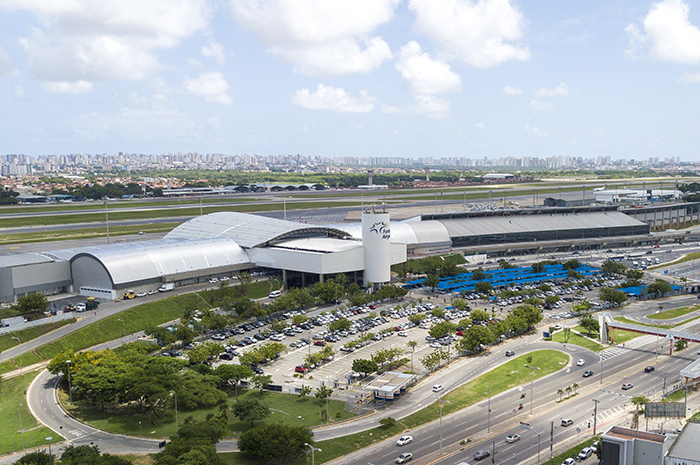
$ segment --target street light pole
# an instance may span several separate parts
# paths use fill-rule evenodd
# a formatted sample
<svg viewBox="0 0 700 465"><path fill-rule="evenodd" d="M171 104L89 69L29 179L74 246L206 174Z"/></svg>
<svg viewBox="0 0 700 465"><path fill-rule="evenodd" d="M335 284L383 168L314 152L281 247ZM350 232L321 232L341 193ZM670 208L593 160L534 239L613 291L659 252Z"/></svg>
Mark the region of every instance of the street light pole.
<svg viewBox="0 0 700 465"><path fill-rule="evenodd" d="M70 403L72 406L72 394L71 377L70 368L71 360L66 360L66 364L68 365L67 369L67 373L69 388L69 395Z"/></svg>
<svg viewBox="0 0 700 465"><path fill-rule="evenodd" d="M19 422L21 438L22 447L23 451L25 447L24 444L23 433L21 417L21 413L22 403L19 403L19 411L18 409L19 415Z"/></svg>
<svg viewBox="0 0 700 465"><path fill-rule="evenodd" d="M488 415L487 428L487 432L490 433L490 416L491 412L490 403L491 396L490 389L490 383L489 381L488 388Z"/></svg>
<svg viewBox="0 0 700 465"><path fill-rule="evenodd" d="M524 366L527 366L531 371L531 390L530 411L530 415L532 415L533 411L533 389L534 373L534 369L540 369L540 367L535 367L531 366L528 364L524 364Z"/></svg>
<svg viewBox="0 0 700 465"><path fill-rule="evenodd" d="M51 437L46 437L46 441L48 442L49 456L50 463L53 463L53 458L51 454L51 441L54 439Z"/></svg>
<svg viewBox="0 0 700 465"><path fill-rule="evenodd" d="M110 242L109 228L108 211L108 201L105 197L104 201L105 209L106 221L107 241L108 245Z"/></svg>
<svg viewBox="0 0 700 465"><path fill-rule="evenodd" d="M18 358L19 358L20 363L20 374L22 377L23 373L22 356L22 355L21 351ZM14 336L11 338L14 339L18 341L18 346L21 345L21 341L18 337Z"/></svg>
<svg viewBox="0 0 700 465"><path fill-rule="evenodd" d="M594 427L593 436L597 435L596 434L597 428L597 406L599 402L599 400L595 399L593 399L594 404L595 402L594 411Z"/></svg>
<svg viewBox="0 0 700 465"><path fill-rule="evenodd" d="M305 446L307 446L311 449L312 457L312 465L315 465L315 459L314 452L317 450L322 453L322 449L316 448L313 446L307 443L305 443Z"/></svg>

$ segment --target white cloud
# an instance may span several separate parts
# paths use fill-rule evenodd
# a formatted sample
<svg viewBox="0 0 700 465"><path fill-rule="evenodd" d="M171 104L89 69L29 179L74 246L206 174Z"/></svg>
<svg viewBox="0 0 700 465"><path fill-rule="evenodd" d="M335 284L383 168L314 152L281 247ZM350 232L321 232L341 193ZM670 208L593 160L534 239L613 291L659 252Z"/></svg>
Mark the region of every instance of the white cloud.
<svg viewBox="0 0 700 465"><path fill-rule="evenodd" d="M538 110L548 110L554 108L554 107L551 103L547 102L542 102L536 99L533 99L530 101L530 105L533 109Z"/></svg>
<svg viewBox="0 0 700 465"><path fill-rule="evenodd" d="M360 91L360 98L355 98L348 94L341 88L336 88L319 84L316 91L312 92L308 89L297 90L291 98L291 102L303 108L317 110L322 109L342 113L347 112L364 113L372 111L375 107L373 98L368 96L366 91Z"/></svg>
<svg viewBox="0 0 700 465"><path fill-rule="evenodd" d="M523 93L523 89L519 87L510 86L506 86L502 91L504 94L509 95L519 95Z"/></svg>
<svg viewBox="0 0 700 465"><path fill-rule="evenodd" d="M229 105L233 103L231 98L227 92L229 85L221 72L212 72L210 73L204 73L195 78L187 76L183 79L182 86L185 92L195 95L203 97L205 101L213 103L219 103Z"/></svg>
<svg viewBox="0 0 700 465"><path fill-rule="evenodd" d="M400 0L270 0L263 2L259 0L231 0L230 4L234 19L242 26L254 32L269 48L272 53L295 65L295 71L309 75L339 75L362 72L367 73L379 67L382 62L393 57L390 48L384 40L370 35L376 27L389 21L394 16L394 11Z"/></svg>
<svg viewBox="0 0 700 465"><path fill-rule="evenodd" d="M535 126L530 126L529 122L525 128L528 133L529 134L534 137L540 138L544 138L548 137L548 133Z"/></svg>
<svg viewBox="0 0 700 465"><path fill-rule="evenodd" d="M224 47L222 44L215 42L210 42L207 46L203 46L201 50L202 55L208 58L214 58L219 65L224 65L225 61L225 52Z"/></svg>
<svg viewBox="0 0 700 465"><path fill-rule="evenodd" d="M209 124L213 129L218 130L221 128L222 124L221 119L218 117L211 117L207 120Z"/></svg>
<svg viewBox="0 0 700 465"><path fill-rule="evenodd" d="M54 81L47 81L41 82L41 87L46 91L51 93L68 94L80 94L92 92L93 86L91 82L79 80L79 81L64 82Z"/></svg>
<svg viewBox="0 0 700 465"><path fill-rule="evenodd" d="M20 75L16 69L15 65L4 48L0 46L0 77L16 76Z"/></svg>
<svg viewBox="0 0 700 465"><path fill-rule="evenodd" d="M118 2L111 0L61 0L43 1L5 0L5 5L14 9L30 11L37 16L39 25L28 36L18 40L27 53L32 70L40 80L57 83L57 87L84 88L84 82L94 83L98 81L114 79L131 80L142 80L163 67L157 56L156 52L173 48L186 38L207 26L210 13L208 0L183 0L176 2L165 0L122 0Z"/></svg>
<svg viewBox="0 0 700 465"><path fill-rule="evenodd" d="M680 64L695 64L700 63L700 29L689 22L689 6L682 0L665 0L653 4L643 22L644 33L642 33L636 25L631 24L625 29L631 42L625 53L630 56L634 55L639 47L648 47L650 55L657 60Z"/></svg>
<svg viewBox="0 0 700 465"><path fill-rule="evenodd" d="M475 124L476 128L480 130L484 128L484 123L482 122L480 122Z"/></svg>
<svg viewBox="0 0 700 465"><path fill-rule="evenodd" d="M16 98L21 99L26 99L27 97L25 90L24 90L23 86L19 85L15 85L14 90L14 94Z"/></svg>
<svg viewBox="0 0 700 465"><path fill-rule="evenodd" d="M695 83L700 82L700 72L695 72L697 73L685 73L679 78L679 82L686 84Z"/></svg>
<svg viewBox="0 0 700 465"><path fill-rule="evenodd" d="M569 95L569 90L568 85L564 83L560 83L558 86L552 89L543 88L537 91L535 94L538 97L567 96Z"/></svg>
<svg viewBox="0 0 700 465"><path fill-rule="evenodd" d="M456 92L460 90L461 86L461 79L459 75L453 72L448 64L432 59L428 53L422 53L420 45L415 41L411 41L401 48L395 67L400 72L403 79L407 84L412 94L427 95L448 92Z"/></svg>
<svg viewBox="0 0 700 465"><path fill-rule="evenodd" d="M527 46L509 43L522 39L522 31L526 23L521 11L507 0L410 0L409 8L416 13L415 30L425 35L440 46L447 57L458 59L473 67L484 68L495 66L510 60L526 61L531 57Z"/></svg>

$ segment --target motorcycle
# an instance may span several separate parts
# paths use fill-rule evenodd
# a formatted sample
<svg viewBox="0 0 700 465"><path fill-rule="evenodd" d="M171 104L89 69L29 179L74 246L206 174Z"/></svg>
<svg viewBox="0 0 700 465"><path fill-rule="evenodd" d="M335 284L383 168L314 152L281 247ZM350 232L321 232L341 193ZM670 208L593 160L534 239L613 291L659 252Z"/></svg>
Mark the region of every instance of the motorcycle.
<svg viewBox="0 0 700 465"><path fill-rule="evenodd" d="M519 410L523 409L523 405L522 402L519 406L518 410Z"/></svg>
<svg viewBox="0 0 700 465"><path fill-rule="evenodd" d="M522 399L526 397L526 393L524 391L522 394L521 392L520 398Z"/></svg>

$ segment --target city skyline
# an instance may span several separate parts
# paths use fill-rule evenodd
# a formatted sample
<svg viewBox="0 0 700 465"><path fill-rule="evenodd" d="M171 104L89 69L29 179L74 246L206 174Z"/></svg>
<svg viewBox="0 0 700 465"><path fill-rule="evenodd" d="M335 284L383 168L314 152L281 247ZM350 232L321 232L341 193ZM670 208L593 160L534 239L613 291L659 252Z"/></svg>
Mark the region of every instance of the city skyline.
<svg viewBox="0 0 700 465"><path fill-rule="evenodd" d="M532 4L505 0L382 0L340 1L254 0L165 2L45 1L0 1L0 17L6 26L0 34L0 87L2 95L2 153L34 156L61 154L175 153L256 154L265 157L298 153L310 158L347 159L584 159L700 161L694 118L700 77L700 3L680 0Z"/></svg>

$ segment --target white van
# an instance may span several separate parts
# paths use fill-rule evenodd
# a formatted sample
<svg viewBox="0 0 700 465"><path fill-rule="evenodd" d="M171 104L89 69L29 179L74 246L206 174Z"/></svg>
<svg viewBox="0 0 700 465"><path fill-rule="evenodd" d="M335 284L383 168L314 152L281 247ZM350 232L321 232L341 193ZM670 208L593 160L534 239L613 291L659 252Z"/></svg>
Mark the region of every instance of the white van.
<svg viewBox="0 0 700 465"><path fill-rule="evenodd" d="M277 298L277 297L281 296L281 291L277 290L270 292L269 297L271 299Z"/></svg>

